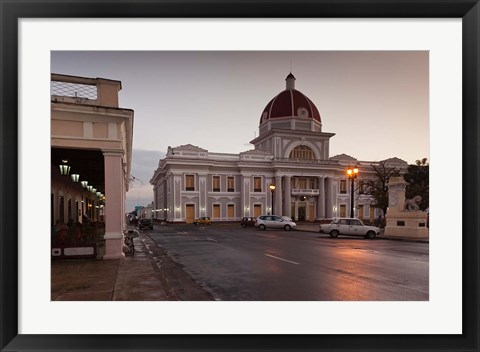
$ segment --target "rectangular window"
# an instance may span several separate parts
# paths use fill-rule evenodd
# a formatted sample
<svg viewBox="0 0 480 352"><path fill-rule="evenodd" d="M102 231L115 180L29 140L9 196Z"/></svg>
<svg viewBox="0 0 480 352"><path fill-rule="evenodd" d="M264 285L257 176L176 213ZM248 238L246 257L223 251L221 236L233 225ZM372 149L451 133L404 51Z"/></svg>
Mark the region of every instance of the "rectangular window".
<svg viewBox="0 0 480 352"><path fill-rule="evenodd" d="M372 181L368 181L368 182L365 188L365 193L368 194L372 194L374 189L374 182Z"/></svg>
<svg viewBox="0 0 480 352"><path fill-rule="evenodd" d="M345 204L341 204L340 207L340 217L346 217L346 206Z"/></svg>
<svg viewBox="0 0 480 352"><path fill-rule="evenodd" d="M262 184L261 179L262 181L261 177L254 177L254 192L262 192Z"/></svg>
<svg viewBox="0 0 480 352"><path fill-rule="evenodd" d="M364 215L364 209L363 205L359 205L358 208L358 217L359 219L363 219Z"/></svg>
<svg viewBox="0 0 480 352"><path fill-rule="evenodd" d="M304 178L300 178L299 181L299 188L302 189L306 189L306 179Z"/></svg>
<svg viewBox="0 0 480 352"><path fill-rule="evenodd" d="M360 194L364 194L365 192L365 184L363 180L359 180L359 187L358 185L359 192Z"/></svg>
<svg viewBox="0 0 480 352"><path fill-rule="evenodd" d="M220 176L213 176L212 183L212 188L214 192L220 192Z"/></svg>
<svg viewBox="0 0 480 352"><path fill-rule="evenodd" d="M340 193L342 194L346 194L346 180L340 180Z"/></svg>
<svg viewBox="0 0 480 352"><path fill-rule="evenodd" d="M227 191L229 192L233 192L235 191L234 178L235 177L227 177Z"/></svg>
<svg viewBox="0 0 480 352"><path fill-rule="evenodd" d="M316 179L312 178L310 180L309 178L310 189L314 189L318 188L316 186Z"/></svg>
<svg viewBox="0 0 480 352"><path fill-rule="evenodd" d="M186 175L185 180L185 190L188 191L193 191L195 190L194 181L194 175Z"/></svg>

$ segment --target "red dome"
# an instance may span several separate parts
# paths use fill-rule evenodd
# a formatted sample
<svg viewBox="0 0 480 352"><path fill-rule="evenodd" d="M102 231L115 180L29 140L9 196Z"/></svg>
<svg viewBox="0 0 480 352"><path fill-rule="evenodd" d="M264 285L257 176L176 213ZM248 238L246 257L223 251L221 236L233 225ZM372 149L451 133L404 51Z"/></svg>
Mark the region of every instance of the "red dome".
<svg viewBox="0 0 480 352"><path fill-rule="evenodd" d="M287 89L281 92L271 100L263 110L260 122L261 123L273 118L295 117L312 118L321 123L321 118L318 109L312 101L302 93L294 88L294 82L295 78L291 73L286 77L287 85Z"/></svg>

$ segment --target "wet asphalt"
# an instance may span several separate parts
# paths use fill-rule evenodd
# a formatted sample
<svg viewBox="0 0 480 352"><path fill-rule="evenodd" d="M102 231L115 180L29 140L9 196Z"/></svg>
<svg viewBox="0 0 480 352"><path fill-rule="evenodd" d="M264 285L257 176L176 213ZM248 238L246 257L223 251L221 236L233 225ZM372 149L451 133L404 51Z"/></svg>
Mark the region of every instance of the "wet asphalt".
<svg viewBox="0 0 480 352"><path fill-rule="evenodd" d="M273 230L261 231L255 228L243 228L234 224L226 225L214 224L209 226L186 224L156 226L152 231L142 231L142 236L146 238L150 254L154 259L160 272L166 279L168 292L182 300L260 301L425 301L429 299L429 243L403 241L367 240L363 238L343 237L332 239L327 235L313 232Z"/></svg>

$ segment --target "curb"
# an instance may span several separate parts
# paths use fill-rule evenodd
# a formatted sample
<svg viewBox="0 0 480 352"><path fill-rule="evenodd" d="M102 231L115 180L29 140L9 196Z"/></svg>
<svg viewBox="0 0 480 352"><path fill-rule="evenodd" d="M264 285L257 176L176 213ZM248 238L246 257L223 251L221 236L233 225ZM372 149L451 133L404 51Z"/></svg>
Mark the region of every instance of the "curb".
<svg viewBox="0 0 480 352"><path fill-rule="evenodd" d="M405 237L387 237L380 235L375 238L376 239L380 240L401 241L407 242L422 243L429 243L429 240L421 239L417 239ZM302 229L297 227L296 231L307 232L322 234L319 231L306 229ZM323 234L327 236L329 235L327 234Z"/></svg>

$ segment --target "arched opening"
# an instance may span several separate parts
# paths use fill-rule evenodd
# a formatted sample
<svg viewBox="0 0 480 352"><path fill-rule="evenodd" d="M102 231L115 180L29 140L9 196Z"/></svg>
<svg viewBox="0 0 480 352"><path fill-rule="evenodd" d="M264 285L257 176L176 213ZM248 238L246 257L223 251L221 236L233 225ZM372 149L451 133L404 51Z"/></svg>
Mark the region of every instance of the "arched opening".
<svg viewBox="0 0 480 352"><path fill-rule="evenodd" d="M289 159L314 160L316 159L315 154L311 148L305 145L300 145L296 147L290 152Z"/></svg>

